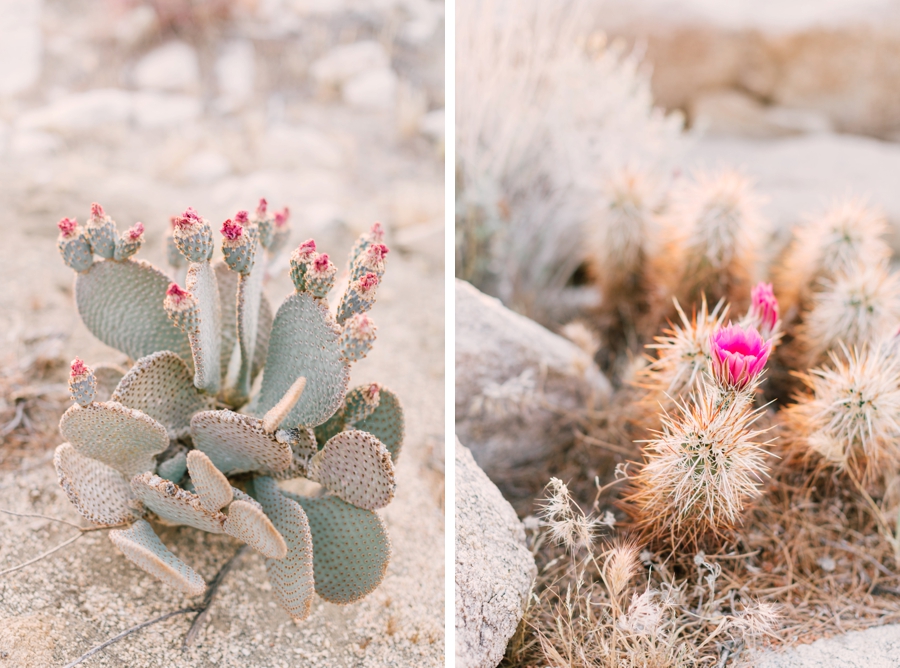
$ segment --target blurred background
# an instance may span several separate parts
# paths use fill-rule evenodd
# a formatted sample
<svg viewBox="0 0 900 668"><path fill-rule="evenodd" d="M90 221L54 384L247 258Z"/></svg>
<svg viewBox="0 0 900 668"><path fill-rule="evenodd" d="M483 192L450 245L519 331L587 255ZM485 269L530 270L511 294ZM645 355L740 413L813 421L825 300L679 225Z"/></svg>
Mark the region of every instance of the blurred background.
<svg viewBox="0 0 900 668"><path fill-rule="evenodd" d="M399 462L397 497L384 514L395 550L385 584L362 604L341 608L322 603L302 629L268 604L263 561L253 556L238 570L204 641L186 655L179 648L185 617L160 624L105 651L92 665L227 665L286 666L315 660L336 666L443 665L443 279L444 5L430 0L17 0L0 3L0 392L0 508L77 519L57 483L51 463L59 416L69 403L65 385L68 362L77 354L88 363L123 363L123 356L98 342L83 326L73 305L73 275L58 255L56 222L66 215L85 223L91 202L100 202L122 230L143 221L146 241L138 257L168 271L164 246L170 217L192 205L217 231L223 221L265 197L273 209L291 208L289 250L311 236L341 269L354 239L376 221L383 223L391 253L373 317L380 329L374 351L354 369L354 382L382 381L402 398L408 419L405 458ZM180 606L180 596L155 587L98 532L29 568L0 579L0 651L15 666L62 665L125 628ZM0 570L27 560L65 540L55 523L0 516ZM165 540L209 578L233 551L232 545L178 530ZM273 267L266 291L274 306L291 290L287 251Z"/></svg>
<svg viewBox="0 0 900 668"><path fill-rule="evenodd" d="M514 13L504 1L459 3L457 274L545 325L564 323L597 305L597 291L586 287L590 248L584 243L610 173L626 165L655 175L662 188L698 168L736 167L751 179L771 228L773 253L789 239L789 228L807 215L819 213L836 197L860 195L885 212L894 231L900 219L900 197L895 176L900 165L900 72L896 65L900 44L900 5L890 0L839 0L778 2L774 0L605 0L601 2L519 3ZM888 239L896 250L898 244L895 230Z"/></svg>

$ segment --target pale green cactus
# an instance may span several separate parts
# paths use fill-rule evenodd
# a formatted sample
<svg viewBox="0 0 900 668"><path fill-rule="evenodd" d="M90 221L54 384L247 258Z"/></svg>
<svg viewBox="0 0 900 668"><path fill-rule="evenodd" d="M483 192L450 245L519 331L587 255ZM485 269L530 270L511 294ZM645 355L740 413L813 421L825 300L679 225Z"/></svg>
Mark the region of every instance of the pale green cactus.
<svg viewBox="0 0 900 668"><path fill-rule="evenodd" d="M292 254L291 271L296 288L274 315L262 289L267 264L287 241L287 210L270 217L263 200L252 218L243 210L222 226L224 262L211 263L214 247L211 226L191 209L176 218L171 242L188 271L183 289L149 264L131 258L144 240L140 223L119 238L113 220L95 204L85 230L69 219L61 221L59 248L66 264L76 271L76 302L84 323L98 338L136 360L129 371L104 364L93 370L77 359L73 362L69 388L76 403L61 417L60 430L66 442L58 447L53 461L62 487L77 510L95 525L129 525L109 536L127 558L152 575L193 597L206 591L204 579L162 544L147 519L232 536L263 554L276 599L297 620L307 617L315 592L332 603L352 603L372 591L383 580L391 547L383 521L375 512L394 498L396 461L403 438L403 412L395 395L374 382L348 392L350 364L367 355L377 331L367 313L384 268L383 234L379 225L356 241L347 271L351 279L336 319L326 301L338 271L326 254L317 252L314 241L305 242ZM322 485L318 497L301 497L282 490L276 481L304 477ZM261 372L257 393L251 397L250 389Z"/></svg>

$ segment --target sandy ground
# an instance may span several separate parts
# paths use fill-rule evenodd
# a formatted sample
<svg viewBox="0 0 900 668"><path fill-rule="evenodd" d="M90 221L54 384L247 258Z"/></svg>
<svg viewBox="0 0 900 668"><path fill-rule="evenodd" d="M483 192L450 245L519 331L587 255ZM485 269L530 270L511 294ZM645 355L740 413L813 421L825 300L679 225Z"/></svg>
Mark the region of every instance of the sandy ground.
<svg viewBox="0 0 900 668"><path fill-rule="evenodd" d="M132 635L85 661L84 666L438 666L444 664L443 462L443 315L442 154L432 137L397 130L401 109L367 109L318 94L303 75L311 60L329 48L328 40L381 39L394 14L388 2L371 15L358 11L349 29L342 15L266 17L244 27L240 38L256 46L255 95L237 110L223 112L214 84L206 82L217 45L198 45L202 77L194 96L202 103L200 115L162 127L146 127L126 119L36 128L27 115L92 86L118 86L128 78L104 68L127 70L151 44L115 49L89 32L92 5L45 3L40 15L45 64L36 87L0 100L0 305L0 369L6 378L20 371L52 401L61 395L67 361L77 354L90 363L123 361L123 355L98 343L83 327L72 305L72 276L55 251L56 221L66 214L85 219L90 201L100 201L123 229L138 219L146 223L147 241L139 256L164 267L163 238L169 216L190 205L216 223L265 195L275 207L292 207L292 246L311 236L341 265L356 235L376 219L385 223L392 252L373 316L380 334L371 356L354 367L352 382L382 381L403 399L407 418L407 437L397 469L397 496L382 513L393 542L393 555L384 584L364 601L344 608L318 601L309 620L295 624L272 599L262 558L250 551L227 578L198 644L183 654L179 647L193 615L180 615ZM198 602L164 587L125 560L102 532L91 533L39 563L0 577L0 668L61 666L131 626ZM9 458L0 444L0 508L80 521L55 480L49 443L36 441L24 457ZM75 535L75 529L48 520L0 515L0 571L32 558ZM441 104L442 28L428 40L397 45L390 59L402 82L415 82L430 107ZM208 581L239 547L238 541L185 528L163 529L162 540ZM290 290L284 260L265 290L275 306ZM69 24L68 61L53 30ZM62 87L60 72L88 68ZM224 158L193 161L197 155L212 153ZM3 396L0 407L8 411L15 398Z"/></svg>

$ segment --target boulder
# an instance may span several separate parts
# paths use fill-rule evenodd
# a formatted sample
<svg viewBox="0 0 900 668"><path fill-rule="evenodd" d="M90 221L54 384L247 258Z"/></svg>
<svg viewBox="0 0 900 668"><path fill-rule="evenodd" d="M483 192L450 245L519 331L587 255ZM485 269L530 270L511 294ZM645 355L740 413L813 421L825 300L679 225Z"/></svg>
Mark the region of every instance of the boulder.
<svg viewBox="0 0 900 668"><path fill-rule="evenodd" d="M456 382L455 409L456 429L461 439L468 444L476 461L493 479L498 479L506 469L545 459L572 440L568 416L604 404L611 394L611 387L592 359L580 348L529 319L506 308L496 299L485 295L466 282L456 280Z"/></svg>
<svg viewBox="0 0 900 668"><path fill-rule="evenodd" d="M456 668L495 668L503 658L508 641L515 631L522 616L537 570L532 553L526 548L524 527L500 492L475 462L469 450L457 438L455 459L456 521L455 586L456 620Z"/></svg>

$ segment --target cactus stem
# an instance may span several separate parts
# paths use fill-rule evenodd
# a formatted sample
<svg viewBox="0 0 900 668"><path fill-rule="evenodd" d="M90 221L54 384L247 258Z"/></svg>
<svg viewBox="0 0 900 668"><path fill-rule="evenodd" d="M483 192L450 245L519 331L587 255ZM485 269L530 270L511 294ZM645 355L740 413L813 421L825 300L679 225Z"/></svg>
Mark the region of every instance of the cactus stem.
<svg viewBox="0 0 900 668"><path fill-rule="evenodd" d="M263 418L262 425L265 432L272 434L277 430L281 423L298 402L306 386L306 377L300 377L290 387L279 402L268 411Z"/></svg>

